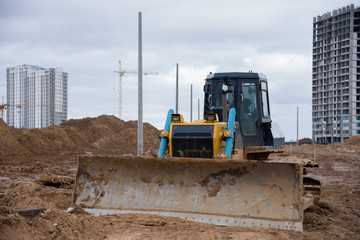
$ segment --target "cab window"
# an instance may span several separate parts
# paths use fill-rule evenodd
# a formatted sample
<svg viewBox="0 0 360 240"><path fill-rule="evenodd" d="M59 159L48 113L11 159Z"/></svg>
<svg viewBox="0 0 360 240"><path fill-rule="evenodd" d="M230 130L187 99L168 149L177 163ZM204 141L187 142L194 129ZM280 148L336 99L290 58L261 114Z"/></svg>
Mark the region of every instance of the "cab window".
<svg viewBox="0 0 360 240"><path fill-rule="evenodd" d="M210 89L211 85L209 84L205 84L204 87L204 119L206 115L206 114L210 112L211 102L211 94Z"/></svg>
<svg viewBox="0 0 360 240"><path fill-rule="evenodd" d="M261 89L262 101L263 117L265 118L269 118L270 116L270 112L268 100L268 93L267 82L263 81L261 83Z"/></svg>
<svg viewBox="0 0 360 240"><path fill-rule="evenodd" d="M242 95L241 110L240 108L241 114L241 127L244 135L256 135L256 122L259 116L258 110L257 97L257 85L254 83L243 83L242 86Z"/></svg>
<svg viewBox="0 0 360 240"><path fill-rule="evenodd" d="M215 106L221 106L224 104L222 103L223 95L224 95L226 99L226 105L229 109L233 107L234 107L234 82L232 81L218 81L215 86Z"/></svg>

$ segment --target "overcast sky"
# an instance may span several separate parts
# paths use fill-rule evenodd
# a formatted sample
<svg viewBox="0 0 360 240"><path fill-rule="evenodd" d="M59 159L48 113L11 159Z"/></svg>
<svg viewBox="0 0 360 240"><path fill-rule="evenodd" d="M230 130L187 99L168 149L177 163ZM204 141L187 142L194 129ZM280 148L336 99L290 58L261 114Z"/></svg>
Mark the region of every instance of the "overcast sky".
<svg viewBox="0 0 360 240"><path fill-rule="evenodd" d="M190 84L193 84L193 119L197 118L198 112L197 103L199 98L203 105L203 86L205 77L209 72L246 71L260 72L267 75L269 83L271 111L272 119L280 125L287 140L296 140L296 107L300 109L300 123L299 138L311 137L311 93L312 27L313 17L345 6L356 2L345 0L282 0L262 1L234 0L168 1L106 0L102 1L50 0L0 0L0 96L6 96L6 68L23 64L30 64L48 68L61 67L69 76L69 99L68 112L69 118L95 117L104 114L118 115L118 76L114 74L120 59L124 70L137 70L138 44L138 12L142 12L143 26L143 70L150 72L156 72L160 75L144 75L144 120L162 130L168 108L175 108L175 66L179 63L180 96L179 112L183 114L186 121L190 121ZM123 78L123 107L122 120L137 120L137 74L126 74Z"/></svg>

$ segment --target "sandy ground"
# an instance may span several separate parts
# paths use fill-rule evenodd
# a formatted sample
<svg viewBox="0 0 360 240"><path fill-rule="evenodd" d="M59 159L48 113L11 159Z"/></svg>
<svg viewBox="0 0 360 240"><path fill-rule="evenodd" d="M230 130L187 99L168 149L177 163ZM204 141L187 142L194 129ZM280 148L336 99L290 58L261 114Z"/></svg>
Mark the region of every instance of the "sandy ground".
<svg viewBox="0 0 360 240"><path fill-rule="evenodd" d="M314 206L305 211L304 232L300 233L288 231L253 229L215 226L191 222L175 218L144 215L120 215L95 217L84 212L80 209L71 214L65 212L71 202L71 198L73 185L47 186L37 181L40 175L46 173L74 177L76 170L76 156L72 155L64 156L50 156L2 159L0 163L0 239L195 239L335 239L360 239L360 186L359 182L360 158L360 151L349 150L341 151L333 149L317 149L316 158L321 167L309 171L311 175L321 180L322 184L322 191L321 196ZM313 158L313 150L307 146L291 149L291 156L289 147L285 153L274 157L304 157ZM46 208L43 212L34 217L24 217L18 214L17 209Z"/></svg>
<svg viewBox="0 0 360 240"><path fill-rule="evenodd" d="M96 152L96 146L110 140L101 131L95 139L90 142L91 131L95 132L100 128L73 129L68 126L55 129L57 137L62 133L63 139L55 138L57 144L53 146L53 141L48 140L47 146L43 139L51 139L48 129L39 133L35 131L25 132L18 131L13 129L11 133L5 128L0 127L0 239L178 239L246 239L250 240L261 239L271 240L280 239L360 239L360 138L346 145L345 150L339 150L339 145L319 146L316 150L315 158L320 167L309 169L309 175L320 180L322 184L320 198L316 199L315 205L305 211L304 229L302 233L290 231L272 230L215 226L187 221L176 218L133 214L95 217L86 213L81 209L76 209L71 213L66 213L66 209L71 205L73 184L46 185L38 180L42 174L75 177L77 165L77 155L92 146L91 150ZM314 158L314 150L308 145L297 147L287 147L284 153L270 156L274 158ZM29 216L19 214L19 210L38 209L40 213ZM79 141L80 137L84 139L83 148L74 148L70 143ZM41 137L37 142L26 140L28 136L36 136L37 133L48 138ZM110 138L121 142L120 136L115 135ZM41 143L44 148L37 150L35 144ZM151 131L156 136L159 132L148 126ZM127 146L123 144L121 153L126 152ZM58 150L67 146L67 151ZM135 147L131 146L129 152L134 151ZM157 145L159 140L155 137L154 141ZM128 144L134 145L134 141L128 141ZM153 147L149 138L149 148ZM79 137L74 139L73 132ZM108 129L103 125L100 129ZM1 136L7 136L2 141Z"/></svg>

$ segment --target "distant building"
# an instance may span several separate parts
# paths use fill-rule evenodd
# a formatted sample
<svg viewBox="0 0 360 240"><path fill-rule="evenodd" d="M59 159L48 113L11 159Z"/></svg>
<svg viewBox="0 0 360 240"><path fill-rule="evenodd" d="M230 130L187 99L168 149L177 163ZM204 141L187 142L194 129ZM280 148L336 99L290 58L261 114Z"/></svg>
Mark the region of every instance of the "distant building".
<svg viewBox="0 0 360 240"><path fill-rule="evenodd" d="M19 66L7 68L7 124L16 128L28 128L26 129L40 128L52 125L58 125L67 120L67 106L68 102L67 98L68 94L68 75L62 69L56 68L42 68L38 66L30 65L21 65Z"/></svg>
<svg viewBox="0 0 360 240"><path fill-rule="evenodd" d="M343 135L345 139L360 134L360 7L355 8L353 4L352 5L318 16L313 19L313 44L312 77L312 117L314 129L314 137L316 142L323 143L339 142L341 134L341 122L343 122Z"/></svg>

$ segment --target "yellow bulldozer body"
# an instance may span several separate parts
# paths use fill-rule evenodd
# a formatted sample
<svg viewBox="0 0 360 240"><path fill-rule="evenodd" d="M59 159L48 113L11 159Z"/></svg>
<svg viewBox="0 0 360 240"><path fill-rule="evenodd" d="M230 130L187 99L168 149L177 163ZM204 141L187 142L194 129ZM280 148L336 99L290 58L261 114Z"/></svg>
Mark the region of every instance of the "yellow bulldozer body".
<svg viewBox="0 0 360 240"><path fill-rule="evenodd" d="M304 166L309 164L309 160L299 159L269 160L268 155L275 151L273 142L266 75L254 73L234 73L209 74L205 82L204 120L197 120L191 123L185 123L182 115L169 110L161 137L158 157L100 156L78 156L78 169L73 197L73 206L79 206L96 215L105 214L141 213L177 217L194 221L226 226L261 227L302 231L303 227L304 210L313 204L313 197L304 192ZM307 183L320 185L319 181L307 178ZM319 188L311 187L315 191Z"/></svg>

